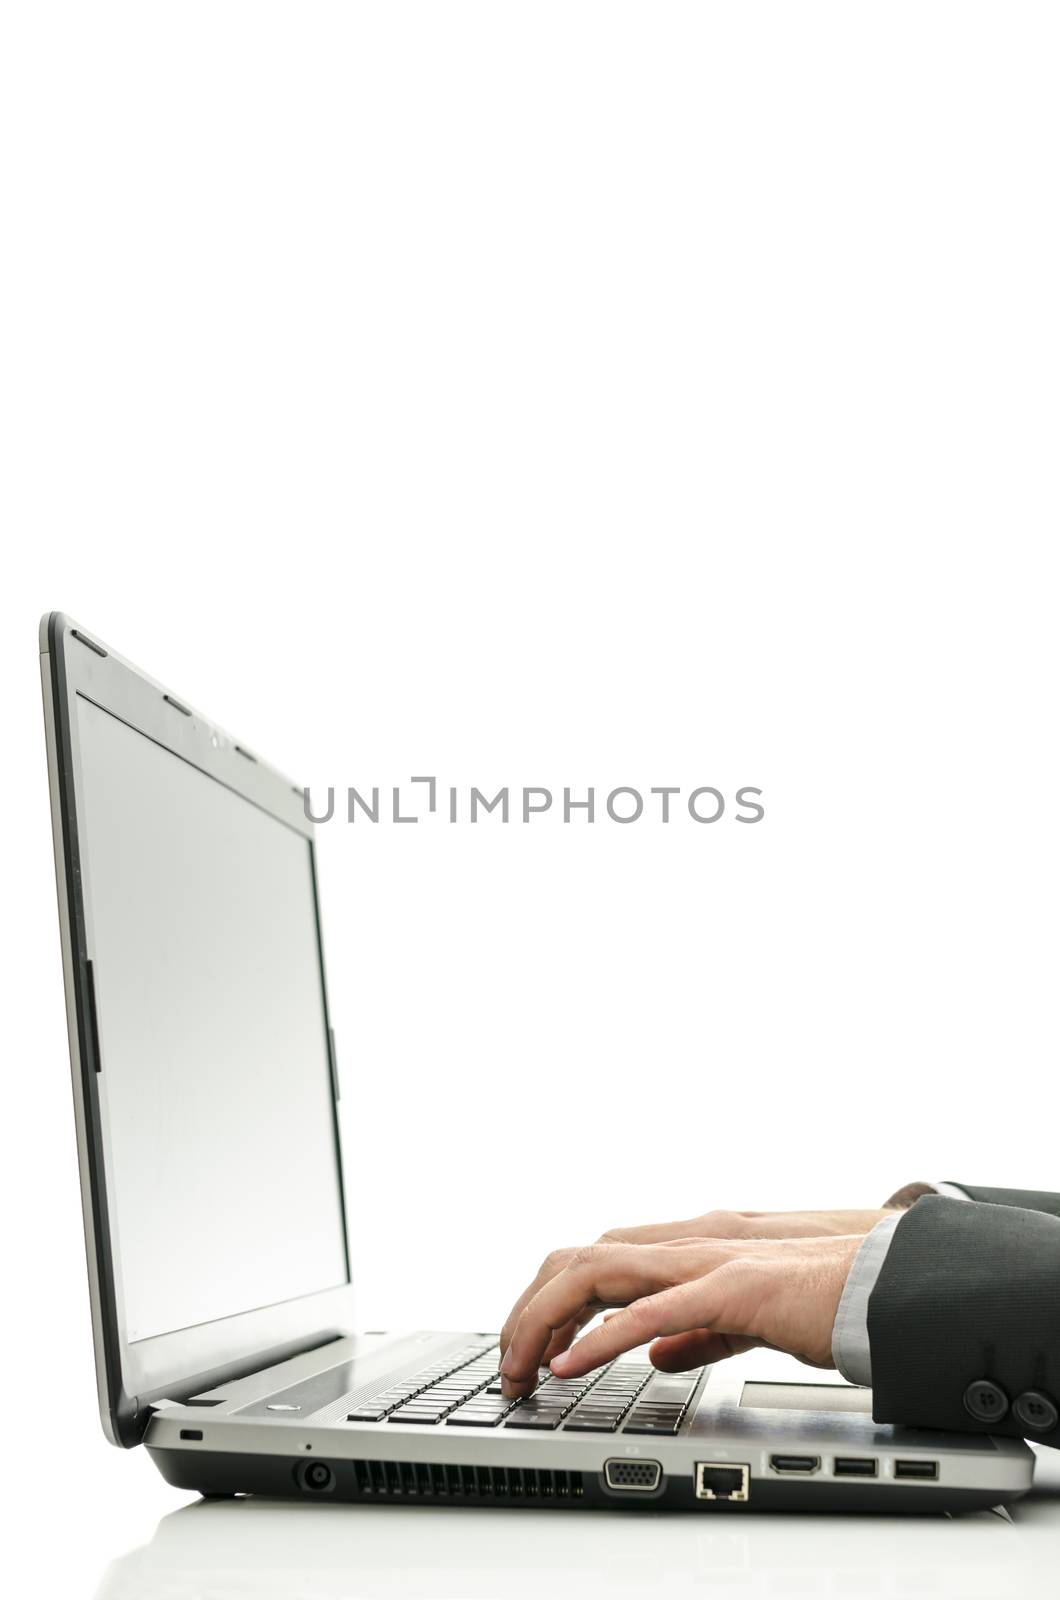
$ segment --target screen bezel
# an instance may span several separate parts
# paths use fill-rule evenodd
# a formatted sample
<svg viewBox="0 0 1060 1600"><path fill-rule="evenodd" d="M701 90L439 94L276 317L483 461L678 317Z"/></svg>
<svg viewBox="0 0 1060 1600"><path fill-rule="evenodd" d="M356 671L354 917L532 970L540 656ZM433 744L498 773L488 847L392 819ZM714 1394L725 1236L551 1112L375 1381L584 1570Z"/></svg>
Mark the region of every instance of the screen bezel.
<svg viewBox="0 0 1060 1600"><path fill-rule="evenodd" d="M184 1396L353 1331L349 1239L338 1115L338 1081L324 967L313 823L306 817L302 791L178 696L146 676L59 612L41 622L41 651L67 1008L101 1418L107 1434L116 1444L139 1443L154 1399ZM125 1338L116 1279L117 1252L110 1214L99 1088L99 1063L91 988L91 889L82 875L77 821L83 816L76 706L80 695L302 835L309 847L315 909L315 926L331 1089L330 1103L342 1219L346 1282L336 1287L132 1343Z"/></svg>

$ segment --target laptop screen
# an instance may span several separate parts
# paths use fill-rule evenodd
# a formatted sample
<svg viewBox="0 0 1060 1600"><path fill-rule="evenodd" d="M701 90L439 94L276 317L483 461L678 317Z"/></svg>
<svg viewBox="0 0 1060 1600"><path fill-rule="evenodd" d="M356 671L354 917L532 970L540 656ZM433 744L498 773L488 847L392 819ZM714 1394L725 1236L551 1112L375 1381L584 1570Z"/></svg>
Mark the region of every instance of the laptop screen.
<svg viewBox="0 0 1060 1600"><path fill-rule="evenodd" d="M129 1343L344 1285L348 1277L310 844L303 836L189 763L78 694L77 721L82 783L81 866L87 884L101 1064L100 1093L118 1308Z"/></svg>

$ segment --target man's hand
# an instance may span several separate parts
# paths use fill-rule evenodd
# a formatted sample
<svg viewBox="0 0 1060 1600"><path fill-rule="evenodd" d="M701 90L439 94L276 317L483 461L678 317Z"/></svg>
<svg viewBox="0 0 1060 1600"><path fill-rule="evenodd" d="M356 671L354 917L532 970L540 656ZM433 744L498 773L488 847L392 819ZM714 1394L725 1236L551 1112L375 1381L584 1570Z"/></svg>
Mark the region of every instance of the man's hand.
<svg viewBox="0 0 1060 1600"><path fill-rule="evenodd" d="M506 1392L520 1396L536 1387L538 1367L548 1358L557 1377L578 1376L652 1339L651 1360L661 1370L676 1371L735 1354L756 1345L770 1345L820 1367L832 1366L831 1335L840 1297L863 1233L833 1237L725 1240L677 1239L656 1244L603 1242L567 1253L568 1258L523 1305L509 1329L501 1370ZM565 1349L578 1328L604 1307L622 1307L569 1350ZM557 1335L566 1341L556 1352Z"/></svg>
<svg viewBox="0 0 1060 1600"><path fill-rule="evenodd" d="M883 1218L893 1213L894 1206L883 1209L853 1209L768 1212L715 1210L686 1221L613 1229L601 1235L601 1242L653 1243L680 1238L766 1238L817 1237L865 1234Z"/></svg>
<svg viewBox="0 0 1060 1600"><path fill-rule="evenodd" d="M682 1240L783 1239L787 1238L865 1235L882 1218L893 1213L890 1209L872 1210L799 1211L785 1212L711 1211L693 1219L610 1230L602 1235L598 1243L659 1244ZM573 1248L554 1251L543 1262L534 1279L517 1299L500 1335L501 1354L505 1356L517 1323L526 1307L551 1279L566 1268L576 1252ZM541 1359L545 1364L566 1349L579 1331L601 1307L587 1307L563 1326L555 1330Z"/></svg>

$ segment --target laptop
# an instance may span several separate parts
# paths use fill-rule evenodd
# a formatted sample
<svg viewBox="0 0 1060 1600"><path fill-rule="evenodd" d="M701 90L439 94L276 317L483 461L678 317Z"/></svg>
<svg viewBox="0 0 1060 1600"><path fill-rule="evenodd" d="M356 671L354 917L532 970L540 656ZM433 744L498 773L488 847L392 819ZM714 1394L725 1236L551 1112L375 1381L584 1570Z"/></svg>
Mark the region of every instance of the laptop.
<svg viewBox="0 0 1060 1600"><path fill-rule="evenodd" d="M495 1331L355 1331L339 1121L340 1077L325 980L313 831L302 789L214 722L58 612L41 621L40 651L68 1025L100 1413L105 1436L125 1449L143 1445L168 1483L207 1496L257 1495L314 1500L748 1513L756 1509L954 1511L1008 1503L1031 1486L1033 1454L1022 1441L876 1425L869 1392L766 1352L675 1375L658 1373L639 1351L573 1382L542 1373L534 1395L514 1403L501 1394Z"/></svg>

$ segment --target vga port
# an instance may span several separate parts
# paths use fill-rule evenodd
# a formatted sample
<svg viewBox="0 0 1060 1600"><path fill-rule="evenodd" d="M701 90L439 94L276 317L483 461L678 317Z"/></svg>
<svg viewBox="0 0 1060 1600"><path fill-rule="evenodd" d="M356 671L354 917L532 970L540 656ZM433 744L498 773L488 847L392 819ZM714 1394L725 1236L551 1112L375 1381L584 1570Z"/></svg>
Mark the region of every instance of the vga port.
<svg viewBox="0 0 1060 1600"><path fill-rule="evenodd" d="M624 1492L652 1492L658 1488L662 1477L661 1463L653 1460L611 1458L604 1463L604 1474L607 1487L612 1490Z"/></svg>

